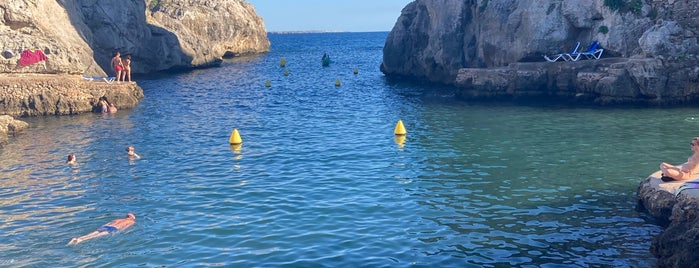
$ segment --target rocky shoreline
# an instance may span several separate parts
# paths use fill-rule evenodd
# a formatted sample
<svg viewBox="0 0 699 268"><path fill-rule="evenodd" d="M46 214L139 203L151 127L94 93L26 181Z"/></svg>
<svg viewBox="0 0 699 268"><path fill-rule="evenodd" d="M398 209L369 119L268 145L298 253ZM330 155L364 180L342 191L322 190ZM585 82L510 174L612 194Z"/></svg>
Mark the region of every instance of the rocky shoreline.
<svg viewBox="0 0 699 268"><path fill-rule="evenodd" d="M513 63L505 67L493 68L464 68L459 70L456 78L457 96L462 99L508 99L506 100L556 98L568 103L591 104L602 106L620 105L667 106L693 104L699 97L699 69L692 68L690 73L674 72L665 73L662 60L650 58L633 58L612 57L596 60L582 60L575 62L533 62ZM658 90L671 85L683 90ZM677 65L677 69L686 69L690 67Z"/></svg>
<svg viewBox="0 0 699 268"><path fill-rule="evenodd" d="M99 111L97 105L99 98L105 96L120 109L130 109L135 107L144 96L143 91L135 82L108 82L100 79L89 81L78 75L28 74L2 74L0 78L0 110L2 114L0 118L0 144L6 142L8 135L14 135L18 132L28 127L27 123L12 117L42 116L49 115L68 115Z"/></svg>
<svg viewBox="0 0 699 268"><path fill-rule="evenodd" d="M697 267L699 263L699 254L696 254L696 250L699 246L699 204L699 189L688 189L676 194L677 190L686 182L662 182L660 178L661 174L657 171L641 182L638 188L637 195L638 200L637 209L648 213L659 221L665 228L659 235L653 238L650 251L658 260L657 267Z"/></svg>

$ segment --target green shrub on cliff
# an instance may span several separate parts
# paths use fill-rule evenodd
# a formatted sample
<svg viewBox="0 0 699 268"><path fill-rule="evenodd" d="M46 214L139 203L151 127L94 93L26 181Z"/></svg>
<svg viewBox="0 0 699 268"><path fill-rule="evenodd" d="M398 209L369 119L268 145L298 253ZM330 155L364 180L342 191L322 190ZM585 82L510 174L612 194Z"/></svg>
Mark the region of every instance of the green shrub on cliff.
<svg viewBox="0 0 699 268"><path fill-rule="evenodd" d="M149 9L152 13L153 12L157 11L160 5L160 1L158 0L151 0L148 5L148 11Z"/></svg>
<svg viewBox="0 0 699 268"><path fill-rule="evenodd" d="M609 28L607 26L603 25L599 27L598 30L599 32L603 34L607 34L609 32Z"/></svg>

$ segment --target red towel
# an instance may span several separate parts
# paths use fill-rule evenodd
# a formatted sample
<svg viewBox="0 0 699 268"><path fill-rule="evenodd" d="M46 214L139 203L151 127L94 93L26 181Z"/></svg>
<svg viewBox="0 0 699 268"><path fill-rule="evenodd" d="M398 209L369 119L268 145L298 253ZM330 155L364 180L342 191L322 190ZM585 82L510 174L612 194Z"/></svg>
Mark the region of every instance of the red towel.
<svg viewBox="0 0 699 268"><path fill-rule="evenodd" d="M33 52L29 49L22 52L19 64L20 67L22 67L33 64L38 62L47 60L47 58L41 50L37 50Z"/></svg>

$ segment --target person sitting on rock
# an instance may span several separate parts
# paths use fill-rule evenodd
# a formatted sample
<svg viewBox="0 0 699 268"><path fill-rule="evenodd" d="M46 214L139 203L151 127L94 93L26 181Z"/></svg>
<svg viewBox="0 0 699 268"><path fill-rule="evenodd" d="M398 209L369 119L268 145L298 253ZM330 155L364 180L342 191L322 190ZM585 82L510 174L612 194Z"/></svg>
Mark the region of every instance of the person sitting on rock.
<svg viewBox="0 0 699 268"><path fill-rule="evenodd" d="M121 219L117 219L110 222L104 225L91 233L81 236L82 237L73 238L69 241L68 245L75 245L84 241L87 240L103 236L121 231L129 227L135 223L136 216L132 213L127 213L126 217Z"/></svg>
<svg viewBox="0 0 699 268"><path fill-rule="evenodd" d="M699 137L694 137L690 143L691 148L694 152L692 156L689 157L686 163L677 166L669 164L664 162L660 164L660 168L662 172L661 180L666 181L671 181L675 180L680 181L684 181L693 180L692 176L699 167Z"/></svg>

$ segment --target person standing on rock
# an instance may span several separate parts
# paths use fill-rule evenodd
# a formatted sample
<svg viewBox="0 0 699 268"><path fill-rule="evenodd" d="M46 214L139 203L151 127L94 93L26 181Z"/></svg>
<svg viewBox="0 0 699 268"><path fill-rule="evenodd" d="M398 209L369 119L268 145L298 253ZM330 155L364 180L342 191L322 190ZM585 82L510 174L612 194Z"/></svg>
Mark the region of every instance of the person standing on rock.
<svg viewBox="0 0 699 268"><path fill-rule="evenodd" d="M694 152L692 156L689 157L686 163L677 166L669 164L664 162L660 164L660 168L662 172L661 180L666 181L670 181L674 180L681 181L687 181L693 179L692 175L696 172L699 167L699 137L694 137L690 143L691 148Z"/></svg>
<svg viewBox="0 0 699 268"><path fill-rule="evenodd" d="M129 55L127 55L125 60L123 62L123 68L121 81L126 81L131 82L131 56Z"/></svg>
<svg viewBox="0 0 699 268"><path fill-rule="evenodd" d="M116 52L116 55L112 58L111 65L114 72L115 70L116 76L116 81L122 81L121 78L121 74L123 69L123 65L121 57L119 52Z"/></svg>

